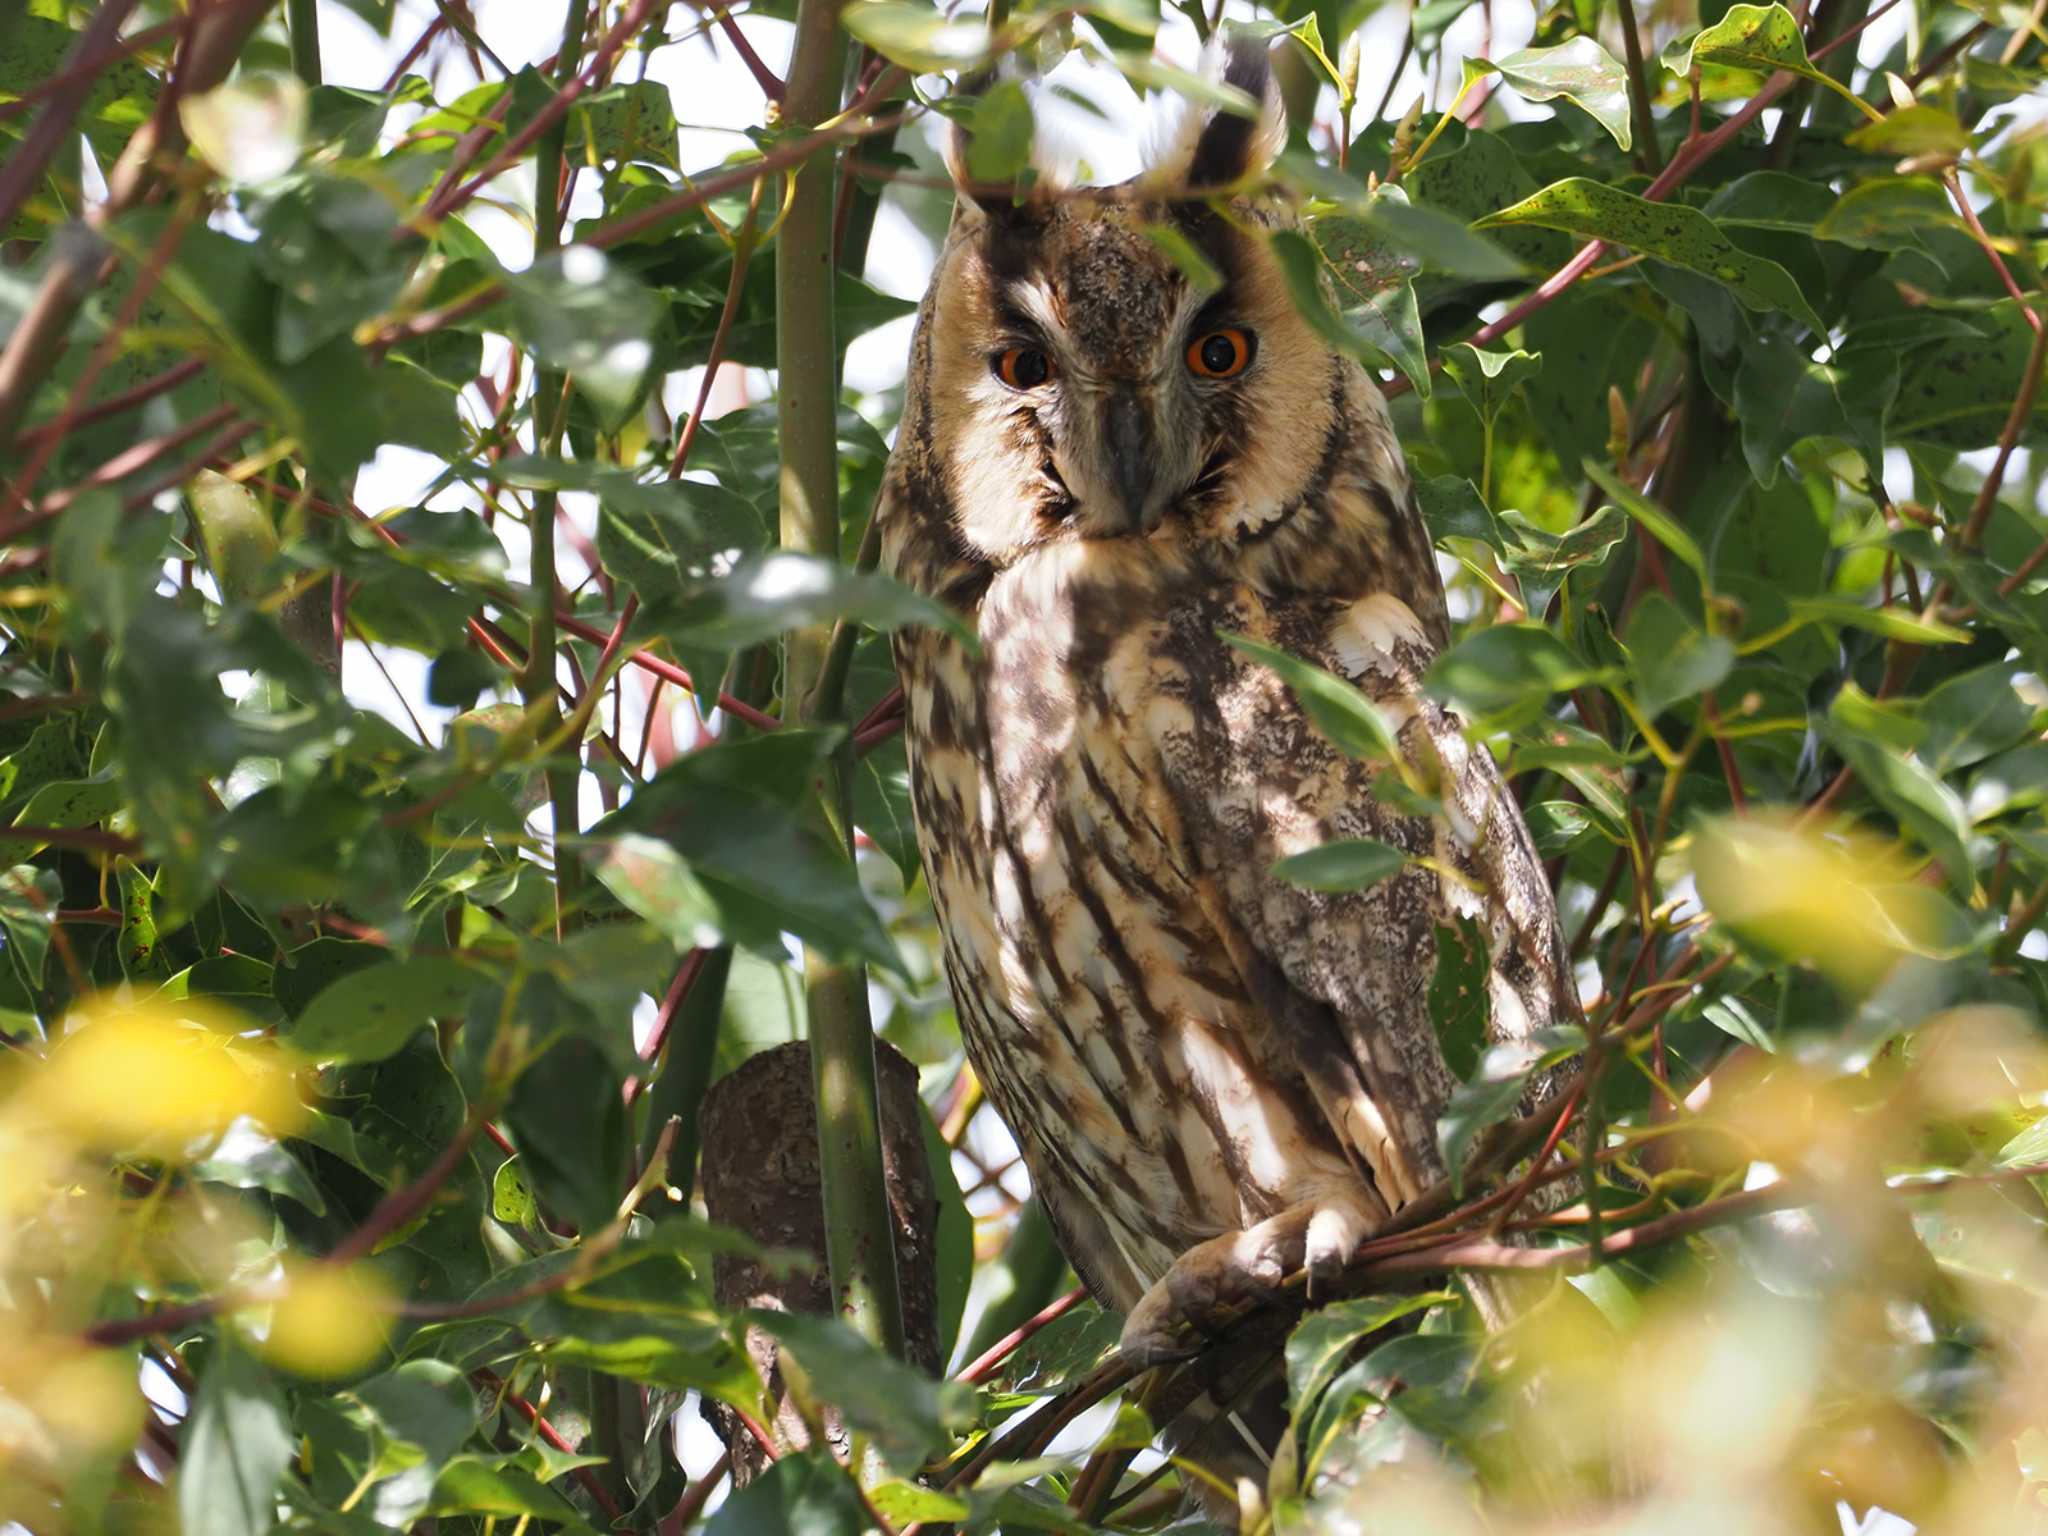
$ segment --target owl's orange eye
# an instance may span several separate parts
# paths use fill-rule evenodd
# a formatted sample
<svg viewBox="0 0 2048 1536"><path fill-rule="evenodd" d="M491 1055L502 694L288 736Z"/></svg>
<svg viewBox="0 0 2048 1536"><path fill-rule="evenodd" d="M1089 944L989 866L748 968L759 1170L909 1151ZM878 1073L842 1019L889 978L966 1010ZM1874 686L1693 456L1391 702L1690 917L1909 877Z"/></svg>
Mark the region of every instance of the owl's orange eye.
<svg viewBox="0 0 2048 1536"><path fill-rule="evenodd" d="M1232 327L1217 330L1199 337L1189 345L1186 354L1187 365L1196 376L1212 379L1228 379L1240 374L1250 362L1253 348L1251 335L1241 329Z"/></svg>
<svg viewBox="0 0 2048 1536"><path fill-rule="evenodd" d="M995 360L995 371L1003 383L1016 390L1032 390L1044 384L1052 375L1052 364L1043 350L1030 347L1013 347L1002 352Z"/></svg>

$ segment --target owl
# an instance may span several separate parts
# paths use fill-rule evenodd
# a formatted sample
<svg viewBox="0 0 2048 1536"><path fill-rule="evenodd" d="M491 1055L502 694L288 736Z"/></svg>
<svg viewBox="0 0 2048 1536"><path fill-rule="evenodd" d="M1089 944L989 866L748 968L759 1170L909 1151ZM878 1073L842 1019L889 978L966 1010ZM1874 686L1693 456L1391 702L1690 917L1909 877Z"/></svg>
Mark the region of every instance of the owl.
<svg viewBox="0 0 2048 1536"><path fill-rule="evenodd" d="M1190 110L1136 179L1118 186L981 197L964 185L913 334L904 413L877 510L886 569L961 614L978 647L931 628L897 635L915 823L967 1054L1016 1141L1073 1267L1100 1301L1125 1313L1122 1350L1141 1365L1185 1356L1189 1330L1307 1270L1311 1288L1340 1272L1360 1243L1443 1174L1435 1127L1453 1087L1427 1004L1441 929L1465 919L1485 935L1491 1036L1511 1040L1578 1015L1570 968L1544 872L1492 758L1421 685L1449 634L1443 585L1384 402L1366 370L1327 347L1298 315L1266 237L1291 214L1256 194L1285 129L1263 44L1236 41L1211 66L1262 107L1257 118ZM1277 675L1222 636L1246 636L1326 668L1364 690L1437 786L1442 814L1418 815L1376 795L1373 766L1334 749ZM1279 860L1340 838L1376 838L1412 856L1398 874L1364 891L1318 892L1274 875Z"/></svg>

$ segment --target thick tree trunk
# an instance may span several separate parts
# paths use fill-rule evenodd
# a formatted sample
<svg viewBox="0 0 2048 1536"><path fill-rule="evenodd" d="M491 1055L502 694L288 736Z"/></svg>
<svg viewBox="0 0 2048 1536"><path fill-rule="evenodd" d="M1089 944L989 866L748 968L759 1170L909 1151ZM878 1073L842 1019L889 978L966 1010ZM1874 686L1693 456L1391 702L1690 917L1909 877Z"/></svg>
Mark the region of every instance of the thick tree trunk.
<svg viewBox="0 0 2048 1536"><path fill-rule="evenodd" d="M805 1252L815 1260L814 1268L779 1279L748 1259L720 1258L713 1274L720 1305L824 1313L831 1305L810 1052L799 1041L760 1053L710 1088L702 1111L702 1187L710 1217L772 1248ZM909 1359L927 1371L937 1373L936 1260L937 1197L927 1161L915 1066L886 1042L875 1041L885 1168ZM770 1430L780 1443L801 1447L809 1442L804 1423L782 1390L773 1341L756 1331L749 1334L748 1350L769 1380L779 1410ZM742 1485L765 1468L766 1457L742 1424L716 1405L706 1403L706 1416L727 1440L735 1482ZM841 1426L830 1420L827 1427L839 1450L845 1451Z"/></svg>

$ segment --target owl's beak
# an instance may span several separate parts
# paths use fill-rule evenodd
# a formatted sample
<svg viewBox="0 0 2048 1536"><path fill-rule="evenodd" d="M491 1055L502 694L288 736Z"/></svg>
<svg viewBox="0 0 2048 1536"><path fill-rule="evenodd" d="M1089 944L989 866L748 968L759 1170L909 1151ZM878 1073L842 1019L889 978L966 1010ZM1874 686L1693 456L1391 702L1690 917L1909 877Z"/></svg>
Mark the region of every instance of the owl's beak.
<svg viewBox="0 0 2048 1536"><path fill-rule="evenodd" d="M1109 481L1132 531L1149 532L1157 524L1164 506L1155 504L1157 449L1150 413L1135 388L1127 384L1114 387L1108 398L1102 427Z"/></svg>

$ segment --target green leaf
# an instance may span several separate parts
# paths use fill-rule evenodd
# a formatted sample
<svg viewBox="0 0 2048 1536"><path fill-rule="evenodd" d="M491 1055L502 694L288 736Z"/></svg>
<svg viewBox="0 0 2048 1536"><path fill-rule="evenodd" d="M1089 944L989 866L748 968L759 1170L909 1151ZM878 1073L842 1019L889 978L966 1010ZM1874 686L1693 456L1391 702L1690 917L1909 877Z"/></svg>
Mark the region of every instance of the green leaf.
<svg viewBox="0 0 2048 1536"><path fill-rule="evenodd" d="M278 1491L295 1449L283 1398L267 1370L245 1352L224 1341L210 1353L182 1438L176 1489L180 1525L187 1536L269 1536L277 1524Z"/></svg>
<svg viewBox="0 0 2048 1536"><path fill-rule="evenodd" d="M1928 620L1902 609L1887 607L1869 607L1850 599L1831 597L1794 597L1788 604L1793 615L1808 621L1863 630L1889 639L1917 645L1960 644L1969 642L1969 633L1940 622Z"/></svg>
<svg viewBox="0 0 2048 1536"><path fill-rule="evenodd" d="M1533 1077L1579 1053L1587 1045L1584 1031L1576 1026L1557 1026L1538 1031L1525 1040L1499 1043L1486 1049L1472 1078L1454 1093L1438 1122L1438 1144L1445 1165L1449 1171L1454 1194L1461 1195L1465 1157L1477 1136L1515 1111Z"/></svg>
<svg viewBox="0 0 2048 1536"><path fill-rule="evenodd" d="M514 1518L530 1516L563 1525L575 1531L589 1534L593 1529L564 1497L511 1463L511 1457L470 1455L448 1461L434 1481L432 1496L423 1513L431 1515Z"/></svg>
<svg viewBox="0 0 2048 1536"><path fill-rule="evenodd" d="M656 926L682 948L718 946L723 937L717 898L699 882L673 847L657 839L626 832L611 841L594 872L625 906Z"/></svg>
<svg viewBox="0 0 2048 1536"><path fill-rule="evenodd" d="M315 1215L325 1214L327 1203L299 1160L253 1121L245 1117L237 1119L208 1154L189 1168L190 1177L235 1188L259 1189L294 1200Z"/></svg>
<svg viewBox="0 0 2048 1536"><path fill-rule="evenodd" d="M1311 889L1323 891L1348 891L1366 889L1395 873L1407 862L1408 855L1402 850L1374 839L1338 839L1278 861L1270 871L1275 877Z"/></svg>
<svg viewBox="0 0 2048 1536"><path fill-rule="evenodd" d="M1587 178L1575 177L1554 183L1517 204L1478 221L1477 228L1535 225L1627 247L1711 279L1727 288L1745 308L1755 311L1781 311L1791 314L1818 335L1827 332L1785 267L1737 248L1704 213L1681 204L1656 203Z"/></svg>
<svg viewBox="0 0 2048 1536"><path fill-rule="evenodd" d="M1632 148L1627 78L1621 63L1589 36L1580 35L1559 46L1526 48L1492 61L1468 60L1465 67L1468 79L1496 71L1526 99L1537 103L1563 97L1593 117L1625 152Z"/></svg>
<svg viewBox="0 0 2048 1536"><path fill-rule="evenodd" d="M612 1219L629 1178L627 1170L628 1132L622 1078L595 1043L573 1036L560 1042L517 1080L506 1108L508 1127L519 1152L522 1173L544 1206L586 1236L598 1232Z"/></svg>
<svg viewBox="0 0 2048 1536"><path fill-rule="evenodd" d="M44 984L47 956L62 895L62 881L55 871L40 870L31 865L16 865L0 873L0 936L4 936L8 968L27 996L33 996Z"/></svg>
<svg viewBox="0 0 2048 1536"><path fill-rule="evenodd" d="M37 789L15 815L12 824L37 827L74 828L97 824L117 812L125 801L120 785L107 779L50 782ZM41 839L0 836L0 867L11 867L25 861L47 846Z"/></svg>
<svg viewBox="0 0 2048 1536"><path fill-rule="evenodd" d="M1933 773L1943 778L2016 744L2030 734L2036 712L2014 689L2015 664L1998 662L1949 677L1919 701L1917 711L1927 730L1918 747L1918 755Z"/></svg>
<svg viewBox="0 0 2048 1536"><path fill-rule="evenodd" d="M1835 205L1835 197L1825 184L1777 171L1756 171L1740 177L1718 189L1702 209L1718 226L1762 229L1809 236Z"/></svg>
<svg viewBox="0 0 2048 1536"><path fill-rule="evenodd" d="M1532 623L1494 625L1466 637L1437 659L1426 676L1425 689L1430 695L1480 718L1511 714L1519 718L1538 710L1551 694L1602 680L1604 672L1581 661L1550 631Z"/></svg>
<svg viewBox="0 0 2048 1536"><path fill-rule="evenodd" d="M486 979L479 972L453 960L436 956L421 956L375 966L343 976L317 994L284 1036L295 1049L314 1059L347 1062L377 1062L394 1054L419 1030L438 1018L462 1015L472 991Z"/></svg>
<svg viewBox="0 0 2048 1536"><path fill-rule="evenodd" d="M344 1396L358 1404L383 1441L405 1446L428 1466L439 1467L460 1450L478 1424L476 1393L460 1370L438 1359L410 1360L350 1388Z"/></svg>
<svg viewBox="0 0 2048 1536"><path fill-rule="evenodd" d="M846 32L893 62L919 74L947 71L977 63L988 53L991 42L988 26L980 20L953 20L933 7L890 0L852 0L840 14Z"/></svg>
<svg viewBox="0 0 2048 1536"><path fill-rule="evenodd" d="M1767 487L1775 483L1781 462L1795 444L1816 436L1838 437L1859 447L1874 475L1882 475L1884 447L1883 419L1897 391L1899 377L1896 357L1887 353L1856 367L1815 363L1786 337L1764 332L1746 349L1735 382L1735 404L1746 458L1757 481Z"/></svg>
<svg viewBox="0 0 2048 1536"><path fill-rule="evenodd" d="M717 906L719 931L731 940L780 955L785 930L837 957L859 957L900 974L902 962L856 879L852 864L800 812L836 738L831 732L786 731L689 753L640 788L626 805L591 830L597 840L635 832L670 843Z"/></svg>
<svg viewBox="0 0 2048 1536"><path fill-rule="evenodd" d="M1320 731L1345 754L1368 761L1401 762L1397 734L1376 705L1349 682L1285 652L1238 634L1220 631L1219 636L1234 649L1274 671L1285 682Z"/></svg>
<svg viewBox="0 0 2048 1536"><path fill-rule="evenodd" d="M1146 237L1174 262L1188 282L1191 290L1199 296L1205 297L1219 290L1225 283L1223 275L1205 253L1181 230L1171 224L1152 222L1143 226Z"/></svg>
<svg viewBox="0 0 2048 1536"><path fill-rule="evenodd" d="M759 1378L694 1270L700 1261L706 1274L717 1252L757 1252L734 1233L713 1244L696 1240L717 1230L671 1219L656 1229L661 1236L678 1227L690 1241L672 1253L656 1242L623 1245L593 1279L569 1289L555 1289L565 1271L588 1262L585 1251L575 1247L498 1273L471 1301L478 1306L491 1297L544 1293L527 1302L507 1304L504 1312L530 1339L546 1344L550 1360L562 1365L580 1366L645 1384L698 1390L719 1400L757 1409L761 1390Z"/></svg>
<svg viewBox="0 0 2048 1536"><path fill-rule="evenodd" d="M1886 176L1849 187L1812 229L1816 238L1864 249L1893 250L1920 246L1922 230L1962 228L1942 185L1935 178Z"/></svg>
<svg viewBox="0 0 2048 1536"><path fill-rule="evenodd" d="M390 951L379 944L323 936L284 953L271 971L270 985L275 1002L288 1018L297 1018L320 992L345 975L391 962Z"/></svg>
<svg viewBox="0 0 2048 1536"><path fill-rule="evenodd" d="M1506 552L1506 541L1499 522L1470 479L1459 475L1443 475L1416 479L1415 484L1418 506L1433 540L1439 543L1450 538L1470 539L1484 545L1498 554Z"/></svg>
<svg viewBox="0 0 2048 1536"><path fill-rule="evenodd" d="M838 1406L852 1427L868 1434L891 1465L906 1472L946 1447L952 1432L975 1422L978 1393L966 1384L933 1379L917 1369L880 1352L839 1319L759 1309L747 1314L747 1321L775 1338L799 1365L822 1400Z"/></svg>
<svg viewBox="0 0 2048 1536"><path fill-rule="evenodd" d="M1952 113L1922 102L1894 108L1880 119L1847 134L1846 143L1869 153L1910 158L1930 154L1957 156L1968 149L1972 140L1970 132Z"/></svg>
<svg viewBox="0 0 2048 1536"><path fill-rule="evenodd" d="M951 1495L903 1481L892 1481L872 1488L867 1497L874 1510L900 1528L918 1521L941 1522L956 1522L966 1518L971 1512L970 1504Z"/></svg>
<svg viewBox="0 0 2048 1536"><path fill-rule="evenodd" d="M1810 62L1799 20L1780 3L1763 6L1745 3L1731 6L1717 22L1687 37L1676 39L1663 49L1662 64L1681 79L1688 77L1696 64L1715 64L1752 72L1770 73L1781 69L1820 82L1828 78Z"/></svg>
<svg viewBox="0 0 2048 1536"><path fill-rule="evenodd" d="M885 631L918 624L945 630L972 648L976 639L952 610L878 572L856 572L831 560L779 549L745 560L725 576L696 584L690 591L650 609L647 621L684 643L735 649L769 640L792 628L848 621Z"/></svg>
<svg viewBox="0 0 2048 1536"><path fill-rule="evenodd" d="M1638 601L1626 634L1637 700L1645 715L1652 718L1674 705L1713 688L1726 678L1736 659L1735 646L1725 638L1700 631L1661 593L1651 592Z"/></svg>
<svg viewBox="0 0 2048 1536"><path fill-rule="evenodd" d="M208 564L224 596L232 600L250 599L262 590L262 579L280 548L276 529L256 497L245 487L210 469L201 469L186 490L200 532Z"/></svg>
<svg viewBox="0 0 2048 1536"><path fill-rule="evenodd" d="M1445 348L1442 355L1444 370L1484 423L1490 427L1521 385L1541 373L1542 356L1519 350L1504 352L1485 352L1464 342Z"/></svg>
<svg viewBox="0 0 2048 1536"><path fill-rule="evenodd" d="M607 430L618 426L635 407L654 358L651 341L660 313L659 299L643 282L600 250L579 245L542 256L523 272L503 275L516 336L544 362L569 374L597 409Z"/></svg>
<svg viewBox="0 0 2048 1536"><path fill-rule="evenodd" d="M1284 1352L1290 1409L1297 1423L1301 1423L1346 1362L1355 1346L1368 1336L1405 1317L1438 1305L1456 1305L1458 1300L1453 1292L1441 1290L1414 1294L1361 1296L1336 1301L1309 1313L1290 1333Z"/></svg>
<svg viewBox="0 0 2048 1536"><path fill-rule="evenodd" d="M1461 1078L1471 1074L1486 1043L1491 1004L1489 988L1492 965L1487 933L1478 918L1455 914L1451 923L1434 923L1436 959L1426 997L1433 1030L1448 1067Z"/></svg>
<svg viewBox="0 0 2048 1536"><path fill-rule="evenodd" d="M1614 547L1627 536L1629 521L1621 509L1605 504L1592 515L1575 524L1562 535L1552 534L1510 511L1499 520L1503 540L1500 552L1502 566L1517 578L1526 612L1540 616L1568 575L1579 571L1590 576L1603 568Z"/></svg>
<svg viewBox="0 0 2048 1536"><path fill-rule="evenodd" d="M1630 486L1617 475L1596 461L1587 459L1582 466L1586 474L1598 487L1615 500L1630 517L1647 529L1656 540L1697 574L1704 588L1709 584L1709 574L1706 559L1697 542L1662 507Z"/></svg>
<svg viewBox="0 0 2048 1536"><path fill-rule="evenodd" d="M537 1231L542 1227L538 1204L518 1165L518 1159L515 1155L501 1163L492 1176L492 1217L500 1223L529 1231Z"/></svg>
<svg viewBox="0 0 2048 1536"><path fill-rule="evenodd" d="M1020 82L1005 79L991 86L972 101L966 157L968 175L973 182L1006 183L1018 177L1029 165L1035 129L1031 105Z"/></svg>
<svg viewBox="0 0 2048 1536"><path fill-rule="evenodd" d="M1428 271L1477 280L1508 280L1526 274L1525 264L1493 241L1474 233L1466 222L1427 204L1412 202L1400 185L1382 185L1346 207L1345 213L1321 217L1310 226L1313 238L1329 255L1333 243L1325 237L1323 226L1357 224L1402 253L1415 257ZM1340 257L1330 256L1340 284L1346 282ZM1350 262L1355 271L1357 257Z"/></svg>
<svg viewBox="0 0 2048 1536"><path fill-rule="evenodd" d="M1953 880L1968 888L1974 881L1967 845L1969 822L1960 798L1917 760L1842 726L1832 713L1827 723L1829 740L1855 773L1859 784L1898 821L1901 828L1934 855Z"/></svg>
<svg viewBox="0 0 2048 1536"><path fill-rule="evenodd" d="M2002 299L1975 317L1976 336L1943 341L1914 351L1903 363L1897 397L1889 421L1892 438L1920 441L1965 451L1997 443L2024 379L2033 334L2017 303ZM2039 433L2048 419L2048 388L2038 392L2028 430Z"/></svg>
<svg viewBox="0 0 2048 1536"><path fill-rule="evenodd" d="M1293 230L1275 230L1269 244L1292 300L1304 320L1327 345L1369 367L1396 366L1426 399L1430 391L1430 379L1413 292L1398 263L1391 265L1385 243L1351 236L1339 226L1324 230L1333 243L1331 257L1307 236ZM1340 292L1352 301L1341 316L1332 306L1322 284L1326 267L1334 276Z"/></svg>
<svg viewBox="0 0 2048 1536"><path fill-rule="evenodd" d="M563 157L572 164L642 162L677 170L678 125L668 85L650 78L605 87L580 96L568 115Z"/></svg>
<svg viewBox="0 0 2048 1536"><path fill-rule="evenodd" d="M705 1527L705 1536L862 1536L872 1526L849 1474L824 1452L813 1450L782 1457L723 1504Z"/></svg>

